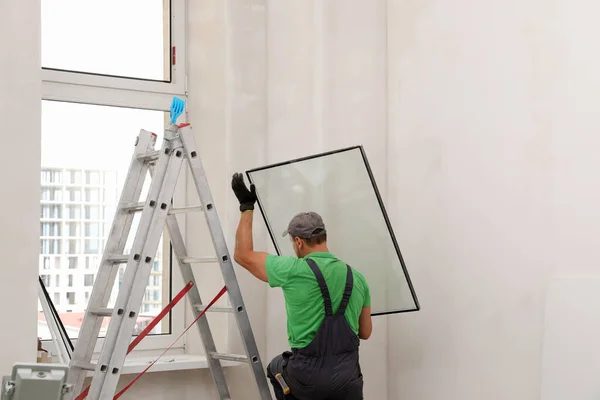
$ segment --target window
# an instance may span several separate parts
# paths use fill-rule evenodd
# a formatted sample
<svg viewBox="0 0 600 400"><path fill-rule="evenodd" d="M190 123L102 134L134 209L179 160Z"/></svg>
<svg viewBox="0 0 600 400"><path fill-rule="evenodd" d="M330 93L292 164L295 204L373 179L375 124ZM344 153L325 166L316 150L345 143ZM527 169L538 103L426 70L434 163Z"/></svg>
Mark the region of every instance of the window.
<svg viewBox="0 0 600 400"><path fill-rule="evenodd" d="M66 179L66 183L72 185L77 184L81 184L81 171L75 170L66 170L65 173Z"/></svg>
<svg viewBox="0 0 600 400"><path fill-rule="evenodd" d="M42 0L42 66L49 68L157 80L171 81L169 64L170 56L170 17L168 0L98 0L94 1L62 0ZM71 57L74 50L78 53L78 57Z"/></svg>
<svg viewBox="0 0 600 400"><path fill-rule="evenodd" d="M51 226L43 227L42 233L51 232L52 236L41 236L40 271L54 265L43 257L57 257L56 268L61 264L70 272L57 287L63 297L62 305L55 305L59 314L70 312L78 315L67 319L72 326L66 326L72 340L76 341L80 322L86 307L110 229L133 150L133 144L141 128L158 134L158 145L162 144L162 136L173 96L186 99L185 0L92 0L84 2L73 0L42 0L42 143L40 223L57 222L58 232ZM169 241L163 239L157 251L150 283L160 288L158 300L143 304L141 310L161 309L171 300L171 278L172 269ZM142 350L165 348L184 330L184 307L176 307L138 348ZM125 253L129 252L134 238L131 234L127 241ZM115 289L107 307L113 306L117 296ZM186 122L184 113L177 122ZM114 289L121 283L117 277ZM137 228L135 219L131 232Z"/></svg>
<svg viewBox="0 0 600 400"><path fill-rule="evenodd" d="M56 287L60 287L60 275L56 275L55 278Z"/></svg>
<svg viewBox="0 0 600 400"><path fill-rule="evenodd" d="M60 219L62 215L62 207L58 205L52 205L42 204L41 207L41 218L44 219Z"/></svg>
<svg viewBox="0 0 600 400"><path fill-rule="evenodd" d="M99 206L92 206L86 205L85 208L85 219L92 220L99 220L101 217L101 207Z"/></svg>
<svg viewBox="0 0 600 400"><path fill-rule="evenodd" d="M58 169L55 169L49 168L47 169L42 169L41 174L41 183L42 185L49 184L60 184L62 180L62 171Z"/></svg>
<svg viewBox="0 0 600 400"><path fill-rule="evenodd" d="M61 241L56 239L42 239L41 242L41 254L60 254L62 246L61 245Z"/></svg>
<svg viewBox="0 0 600 400"><path fill-rule="evenodd" d="M102 248L100 240L96 239L85 239L85 253L88 254L98 254L102 252Z"/></svg>
<svg viewBox="0 0 600 400"><path fill-rule="evenodd" d="M85 236L88 237L99 237L100 235L100 228L101 224L97 222L96 223L86 222L85 225Z"/></svg>
<svg viewBox="0 0 600 400"><path fill-rule="evenodd" d="M100 189L94 188L95 189L87 188L85 190L85 201L88 202L98 203L100 200Z"/></svg>
<svg viewBox="0 0 600 400"><path fill-rule="evenodd" d="M80 202L81 200L81 189L77 188L68 188L66 189L66 193L67 199L71 202Z"/></svg>
<svg viewBox="0 0 600 400"><path fill-rule="evenodd" d="M46 186L42 186L41 189L41 200L45 202L50 202L61 201L62 199L62 191L63 190L52 187Z"/></svg>
<svg viewBox="0 0 600 400"><path fill-rule="evenodd" d="M76 297L71 296L65 306L57 307L59 312L66 312L67 308L73 312L84 312L88 301L81 289L93 287L95 276L110 229L124 181L129 168L132 151L132 145L141 128L158 133L158 142L162 144L162 136L168 112L50 101L42 101L42 162L46 169L61 167L65 177L72 178L70 171L81 171L83 189L73 187L65 188L68 193L79 193L83 196L67 197L84 203L56 205L64 209L64 235L56 239L41 239L43 251L50 251L53 247L51 240L64 246L64 262L73 273L67 275L66 286L77 293ZM169 257L160 244L148 284L156 287L171 287L169 269ZM171 300L163 294L171 292L151 291L142 305L141 312L149 304L150 310L161 309ZM125 247L125 254L130 251L139 219L137 213ZM156 333L171 333L170 319L166 318ZM86 121L96 121L87 131L88 136L81 136L81 127ZM80 149L89 149L89 151L70 152L65 144ZM149 187L148 179L139 201L143 201ZM114 305L118 292L114 291L108 306ZM80 275L76 271L82 269L94 272ZM72 120L72 125L64 125L65 118ZM69 327L69 331L74 331L79 327ZM119 286L119 279L114 284Z"/></svg>
<svg viewBox="0 0 600 400"><path fill-rule="evenodd" d="M72 219L76 220L81 218L81 207L78 205L66 205L65 208L66 214L66 218L68 219Z"/></svg>
<svg viewBox="0 0 600 400"><path fill-rule="evenodd" d="M80 241L77 239L68 239L70 240L66 240L67 248L67 253L70 254L79 254L80 252Z"/></svg>
<svg viewBox="0 0 600 400"><path fill-rule="evenodd" d="M56 222L42 222L40 228L40 230L41 236L52 237L61 236L61 224Z"/></svg>
<svg viewBox="0 0 600 400"><path fill-rule="evenodd" d="M40 279L41 277L43 284L44 282L44 286L49 287L51 286L50 279L50 275L40 275Z"/></svg>
<svg viewBox="0 0 600 400"><path fill-rule="evenodd" d="M70 97L75 100L75 91L84 94L76 88L66 88L52 87L54 83L92 86L102 93L102 88L116 88L133 91L185 96L186 59L185 44L186 25L185 16L186 0L91 0L83 2L75 0L42 0L42 19L41 34L43 78L52 94ZM90 92L88 102L93 103L94 96ZM64 93L58 93L62 88Z"/></svg>
<svg viewBox="0 0 600 400"><path fill-rule="evenodd" d="M80 235L80 223L76 222L66 222L65 225L65 235L71 237L76 237Z"/></svg>
<svg viewBox="0 0 600 400"><path fill-rule="evenodd" d="M55 306L60 305L60 293L54 293L54 304Z"/></svg>
<svg viewBox="0 0 600 400"><path fill-rule="evenodd" d="M99 261L99 256L86 256L85 259L85 269L88 269L97 268Z"/></svg>
<svg viewBox="0 0 600 400"><path fill-rule="evenodd" d="M98 171L87 171L85 172L86 176L86 184L89 185L100 185L100 172Z"/></svg>
<svg viewBox="0 0 600 400"><path fill-rule="evenodd" d="M92 274L85 274L84 277L84 286L89 287L89 286L93 286L94 280L94 275Z"/></svg>

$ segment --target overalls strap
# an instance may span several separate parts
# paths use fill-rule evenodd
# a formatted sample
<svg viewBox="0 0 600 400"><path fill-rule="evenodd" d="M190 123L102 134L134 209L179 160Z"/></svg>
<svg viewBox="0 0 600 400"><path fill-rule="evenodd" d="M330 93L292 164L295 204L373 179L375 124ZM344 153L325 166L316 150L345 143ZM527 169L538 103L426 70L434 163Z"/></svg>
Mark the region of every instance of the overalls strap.
<svg viewBox="0 0 600 400"><path fill-rule="evenodd" d="M327 318L333 315L332 309L332 305L330 296L329 291L322 273L315 262L310 259L306 259L309 266L314 274L316 278L322 293L323 298L325 307L325 314Z"/></svg>
<svg viewBox="0 0 600 400"><path fill-rule="evenodd" d="M337 312L338 315L342 315L344 314L350 299L352 293L353 287L353 274L350 266L346 265L347 267L347 273L346 284L343 296L339 308Z"/></svg>

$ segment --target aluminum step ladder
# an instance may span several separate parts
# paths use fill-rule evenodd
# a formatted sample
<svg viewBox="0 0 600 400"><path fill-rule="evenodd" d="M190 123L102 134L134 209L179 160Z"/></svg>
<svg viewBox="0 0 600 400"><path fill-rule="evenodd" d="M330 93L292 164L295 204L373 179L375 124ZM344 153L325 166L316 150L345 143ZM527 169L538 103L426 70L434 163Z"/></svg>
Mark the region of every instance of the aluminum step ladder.
<svg viewBox="0 0 600 400"><path fill-rule="evenodd" d="M116 213L85 314L83 322L70 364L68 383L73 385L76 398L82 391L88 371L94 371L86 400L113 400L135 326L162 233L166 224L184 281L194 283L188 294L194 315L198 317L204 308L191 266L192 263L218 262L222 273L236 321L246 353L246 355L218 354L206 316L199 319L196 324L199 330L209 365L220 399L231 399L220 360L246 361L252 369L261 399L272 399L262 364L222 229L191 128L189 124L176 125L171 122L167 127L161 149L155 152L156 135L144 130L140 131ZM204 213L217 256L195 258L188 255L175 214L200 210ZM182 165L187 160L200 200L201 206L174 209L171 202ZM114 308L107 308L119 265L127 263ZM106 316L111 318L97 362L92 363L92 356L97 342L102 321ZM136 212L142 212L130 254L123 254L134 216ZM148 172L151 176L151 184L145 202L139 202L142 188Z"/></svg>

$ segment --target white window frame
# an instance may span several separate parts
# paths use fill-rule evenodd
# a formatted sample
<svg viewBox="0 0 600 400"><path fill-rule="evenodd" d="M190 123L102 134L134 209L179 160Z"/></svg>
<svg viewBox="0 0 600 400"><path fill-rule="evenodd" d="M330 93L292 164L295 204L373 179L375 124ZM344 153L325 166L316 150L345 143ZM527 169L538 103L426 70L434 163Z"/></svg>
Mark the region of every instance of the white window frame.
<svg viewBox="0 0 600 400"><path fill-rule="evenodd" d="M90 73L42 68L43 95L63 97L58 89L58 94L54 84L69 85L80 87L85 91L91 91L91 88L114 89L145 94L153 93L171 96L175 95L184 96L187 91L187 79L186 68L187 64L186 49L186 0L171 0L171 16L170 20L171 34L171 47L169 57L173 58L173 48L175 48L175 58L176 64L172 67L171 82L166 82L154 80L146 80L138 78L119 77Z"/></svg>
<svg viewBox="0 0 600 400"><path fill-rule="evenodd" d="M187 87L186 26L187 0L171 0L171 13L170 17L171 37L170 58L173 54L173 48L176 48L176 64L172 65L171 82L165 82L135 78L108 76L82 72L74 72L42 68L42 93L41 100L59 101L84 104L133 108L168 112L174 95L187 101ZM168 348L183 332L185 328L186 301L184 299L171 310L171 334L149 335L141 341L131 355L142 354ZM172 270L164 269L164 273L171 273L171 292L174 297L185 285L179 272L178 261L174 258L171 266ZM174 199L185 199L185 184L187 175L182 169L175 193ZM44 340L42 346L52 354L57 354L52 340ZM182 353L185 346L185 337L172 348L174 353ZM95 353L100 351L104 343L104 338L98 338ZM185 219L180 219L180 227L185 240ZM180 117L179 122L187 122L187 111ZM168 266L169 252L166 251L164 267ZM77 339L72 339L73 345L77 343ZM166 298L165 304L171 300Z"/></svg>

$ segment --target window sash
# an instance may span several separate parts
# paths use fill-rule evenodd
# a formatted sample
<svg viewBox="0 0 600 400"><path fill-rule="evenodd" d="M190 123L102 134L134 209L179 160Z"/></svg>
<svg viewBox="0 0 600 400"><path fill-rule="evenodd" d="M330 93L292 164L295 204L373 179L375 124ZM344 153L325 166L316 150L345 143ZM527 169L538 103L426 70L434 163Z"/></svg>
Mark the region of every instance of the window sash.
<svg viewBox="0 0 600 400"><path fill-rule="evenodd" d="M171 82L156 81L137 78L119 77L82 72L68 71L46 68L42 68L43 92L47 100L61 100L50 97L56 84L65 84L73 86L83 86L88 90L92 87L103 89L117 89L145 93L154 93L172 96L176 95L183 96L187 93L186 82L186 67L187 63L186 44L186 0L171 0L171 13L170 17L171 37L171 45L169 56L173 62L173 54L175 50L175 63L171 62Z"/></svg>

